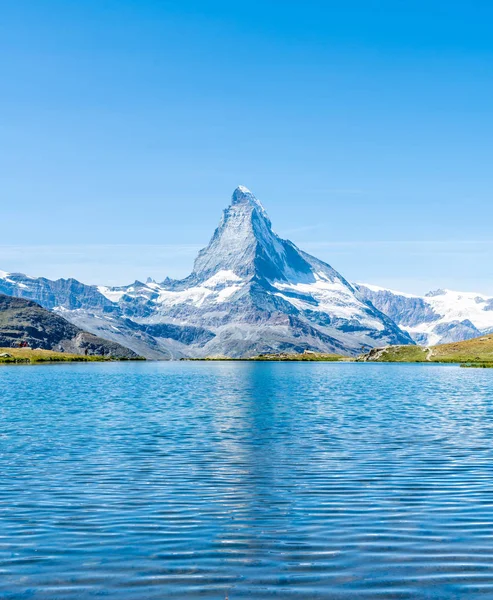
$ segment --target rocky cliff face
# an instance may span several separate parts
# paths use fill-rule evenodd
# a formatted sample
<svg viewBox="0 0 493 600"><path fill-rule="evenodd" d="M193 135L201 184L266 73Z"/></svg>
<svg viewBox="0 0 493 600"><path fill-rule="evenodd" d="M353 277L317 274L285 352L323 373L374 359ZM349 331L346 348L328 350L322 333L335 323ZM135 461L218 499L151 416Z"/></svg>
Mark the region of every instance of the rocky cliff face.
<svg viewBox="0 0 493 600"><path fill-rule="evenodd" d="M130 350L118 344L106 340L81 330L61 317L43 308L30 300L12 297L0 294L0 347L15 347L21 342L26 342L30 347L79 354L100 355L116 358L137 358L136 354Z"/></svg>
<svg viewBox="0 0 493 600"><path fill-rule="evenodd" d="M54 281L42 277L38 278L31 277L18 273L7 273L0 270L0 293L13 296L23 297L34 301L48 309L63 308L68 310L89 309L100 311L106 310L110 312L114 309L113 303L98 292L97 287L85 285L74 279L61 279Z"/></svg>
<svg viewBox="0 0 493 600"><path fill-rule="evenodd" d="M413 338L415 342L425 345L433 345L466 340L493 332L493 299L486 296L474 293L456 292L449 290L436 290L422 297L406 294L367 284L354 285L363 297L388 316Z"/></svg>
<svg viewBox="0 0 493 600"><path fill-rule="evenodd" d="M274 233L265 209L250 191L241 186L236 189L208 246L199 253L190 276L180 281L167 280L160 284L149 281L118 288L86 286L72 280L49 281L6 274L0 280L0 290L15 295L33 298L49 308L62 312L63 316L84 329L122 343L150 358L175 358L186 356L224 355L233 357L248 356L262 352L300 352L306 350L355 354L365 348L390 344L414 343L391 319L376 308L354 287L329 265L307 254Z"/></svg>

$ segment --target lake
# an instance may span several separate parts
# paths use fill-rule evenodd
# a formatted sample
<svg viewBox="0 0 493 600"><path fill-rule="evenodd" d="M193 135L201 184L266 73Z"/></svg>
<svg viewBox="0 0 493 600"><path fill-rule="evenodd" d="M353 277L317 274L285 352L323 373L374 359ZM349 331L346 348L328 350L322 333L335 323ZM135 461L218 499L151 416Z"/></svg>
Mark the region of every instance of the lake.
<svg viewBox="0 0 493 600"><path fill-rule="evenodd" d="M431 365L302 363L128 363L9 366L0 367L0 599L38 598L47 600L96 598L135 599L303 599L404 599L493 598L493 370Z"/></svg>

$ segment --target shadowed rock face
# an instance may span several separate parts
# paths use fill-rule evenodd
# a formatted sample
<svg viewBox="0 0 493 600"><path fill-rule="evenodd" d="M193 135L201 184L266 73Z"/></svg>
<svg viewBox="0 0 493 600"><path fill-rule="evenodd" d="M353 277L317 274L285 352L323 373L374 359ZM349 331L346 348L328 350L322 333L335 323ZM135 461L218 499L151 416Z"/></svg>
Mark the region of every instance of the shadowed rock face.
<svg viewBox="0 0 493 600"><path fill-rule="evenodd" d="M424 322L431 322L440 320L440 315L434 311L431 305L427 303L425 298L400 295L389 290L383 290L373 291L364 285L356 284L355 286L363 297L369 301L382 312L401 326L410 327L418 325Z"/></svg>
<svg viewBox="0 0 493 600"><path fill-rule="evenodd" d="M448 323L440 323L434 328L434 332L440 336L440 344L463 341L481 336L481 331L477 329L471 321L467 319L460 321L455 321Z"/></svg>
<svg viewBox="0 0 493 600"><path fill-rule="evenodd" d="M88 355L103 355L118 358L137 358L136 354L130 350L118 344L100 338L90 333L83 331L63 318L28 300L6 296L0 294L0 347L12 347L17 345L21 342L26 342L32 348L60 351L79 354L85 354L86 350Z"/></svg>
<svg viewBox="0 0 493 600"><path fill-rule="evenodd" d="M412 344L412 339L329 265L300 250L292 243L276 236L264 207L247 188L240 186L235 191L208 246L199 252L191 275L182 281L167 280L159 284L149 280L118 288L98 288L64 280L57 282L23 279L7 274L0 285L11 285L10 294L35 298L50 308L63 311L63 316L79 326L101 336L123 343L140 354L153 358L197 357L218 354L234 357L255 355L261 352L297 351L310 350L329 353L357 354L364 348L389 344Z"/></svg>

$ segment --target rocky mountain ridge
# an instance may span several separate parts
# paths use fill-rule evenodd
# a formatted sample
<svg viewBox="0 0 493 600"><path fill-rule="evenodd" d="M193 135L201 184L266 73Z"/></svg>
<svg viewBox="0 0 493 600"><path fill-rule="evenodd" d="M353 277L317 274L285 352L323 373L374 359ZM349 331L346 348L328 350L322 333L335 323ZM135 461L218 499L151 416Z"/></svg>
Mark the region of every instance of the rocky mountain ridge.
<svg viewBox="0 0 493 600"><path fill-rule="evenodd" d="M58 315L44 308L30 300L0 294L0 348L16 347L21 343L25 343L31 348L57 351L76 354L82 354L104 356L121 359L128 359L137 358L137 354L130 350L118 344L101 338L80 329Z"/></svg>

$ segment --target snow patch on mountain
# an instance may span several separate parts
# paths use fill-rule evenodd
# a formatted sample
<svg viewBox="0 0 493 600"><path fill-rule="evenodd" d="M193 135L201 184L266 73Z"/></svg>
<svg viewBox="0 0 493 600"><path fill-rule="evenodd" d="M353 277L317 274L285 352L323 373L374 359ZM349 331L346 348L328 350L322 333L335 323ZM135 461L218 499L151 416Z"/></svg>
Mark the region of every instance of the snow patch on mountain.
<svg viewBox="0 0 493 600"><path fill-rule="evenodd" d="M10 278L11 274L9 273L4 271L0 271L0 279L2 279L7 282L12 284L16 283Z"/></svg>
<svg viewBox="0 0 493 600"><path fill-rule="evenodd" d="M450 290L441 290L440 293L427 294L426 298L427 302L435 308L436 312L445 316L450 320L461 320L468 319L472 321L477 328L482 329L493 326L493 312L489 304L492 299L477 293L467 293Z"/></svg>
<svg viewBox="0 0 493 600"><path fill-rule="evenodd" d="M105 286L98 286L97 288L100 293L112 302L117 303L121 300L122 296L126 293L122 290L115 290Z"/></svg>
<svg viewBox="0 0 493 600"><path fill-rule="evenodd" d="M282 291L294 291L298 295L290 297L282 293L277 294L301 310L312 310L322 313L330 313L334 317L342 319L350 319L363 309L363 304L355 297L354 292L338 279L332 280L323 273L314 273L315 281L308 283L303 282L289 283L275 282L273 286ZM365 313L360 318L360 325L382 331L386 328L378 318L372 318Z"/></svg>
<svg viewBox="0 0 493 600"><path fill-rule="evenodd" d="M163 305L173 306L184 303L187 303L196 307L202 307L206 301L212 303L221 303L226 301L234 294L241 289L244 281L232 271L224 269L218 272L200 284L180 290L168 289L155 285L153 289L159 293L156 303Z"/></svg>

